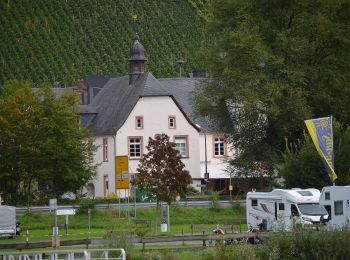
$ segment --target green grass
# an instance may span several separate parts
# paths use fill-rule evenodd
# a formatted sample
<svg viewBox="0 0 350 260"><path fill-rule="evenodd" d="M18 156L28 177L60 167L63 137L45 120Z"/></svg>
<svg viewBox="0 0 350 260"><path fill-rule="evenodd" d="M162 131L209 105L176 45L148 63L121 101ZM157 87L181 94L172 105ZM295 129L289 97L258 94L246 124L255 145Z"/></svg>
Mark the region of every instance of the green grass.
<svg viewBox="0 0 350 260"><path fill-rule="evenodd" d="M156 233L154 229L156 208L143 208L137 209L137 219L147 219L152 221L152 228L146 228L141 225L137 225L133 224L134 214L134 208L130 206L130 222L128 219L126 210L111 209L105 210L93 210L91 216L91 238L101 238L106 237L106 234L111 231L118 231L133 232L137 234L142 233L145 235L151 235L155 234L160 235L160 218L158 218L158 223ZM171 206L170 211L170 235L172 235L191 232L190 224L222 224L226 220L230 220L237 217L245 218L245 209L242 207L230 207L220 208L215 210L208 207L189 207ZM10 241L25 241L26 226L29 226L30 241L51 240L52 228L55 219L52 213L29 213L17 216L17 218L21 223L22 236ZM65 216L57 216L57 220L59 228L59 234L61 239L84 238L88 238L88 215L85 213L69 216L69 235L65 236L65 230L64 226L65 220ZM8 242L8 239L0 239L0 242Z"/></svg>

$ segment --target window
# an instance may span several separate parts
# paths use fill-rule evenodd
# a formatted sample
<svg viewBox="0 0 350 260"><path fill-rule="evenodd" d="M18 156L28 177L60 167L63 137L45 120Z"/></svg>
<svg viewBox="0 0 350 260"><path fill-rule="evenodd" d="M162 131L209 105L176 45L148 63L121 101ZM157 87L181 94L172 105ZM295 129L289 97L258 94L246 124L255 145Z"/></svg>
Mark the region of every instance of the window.
<svg viewBox="0 0 350 260"><path fill-rule="evenodd" d="M182 158L183 157L188 157L188 141L187 136L178 136L174 138L176 139L175 140L176 148L179 152Z"/></svg>
<svg viewBox="0 0 350 260"><path fill-rule="evenodd" d="M175 116L169 116L168 119L168 128L171 129L175 129L176 127L176 120Z"/></svg>
<svg viewBox="0 0 350 260"><path fill-rule="evenodd" d="M334 215L343 215L343 200L338 200L340 201L335 201L334 204Z"/></svg>
<svg viewBox="0 0 350 260"><path fill-rule="evenodd" d="M108 140L107 138L103 138L103 161L108 161Z"/></svg>
<svg viewBox="0 0 350 260"><path fill-rule="evenodd" d="M285 203L279 203L279 210L284 210L285 209L284 204Z"/></svg>
<svg viewBox="0 0 350 260"><path fill-rule="evenodd" d="M325 192L325 200L330 200L330 192Z"/></svg>
<svg viewBox="0 0 350 260"><path fill-rule="evenodd" d="M313 196L313 194L309 191L298 191L296 192L303 196Z"/></svg>
<svg viewBox="0 0 350 260"><path fill-rule="evenodd" d="M143 129L143 117L141 116L136 116L135 121L135 125L136 129Z"/></svg>
<svg viewBox="0 0 350 260"><path fill-rule="evenodd" d="M294 216L299 216L299 213L297 208L296 205L292 204L291 205L291 214L294 218Z"/></svg>
<svg viewBox="0 0 350 260"><path fill-rule="evenodd" d="M225 154L225 149L224 138L222 137L214 137L214 156L224 156Z"/></svg>
<svg viewBox="0 0 350 260"><path fill-rule="evenodd" d="M129 138L129 158L134 158L136 159L141 158L142 152L141 147L142 149L142 138L140 137L131 137L133 138Z"/></svg>
<svg viewBox="0 0 350 260"><path fill-rule="evenodd" d="M253 199L251 202L251 206L257 206L258 204L256 199Z"/></svg>

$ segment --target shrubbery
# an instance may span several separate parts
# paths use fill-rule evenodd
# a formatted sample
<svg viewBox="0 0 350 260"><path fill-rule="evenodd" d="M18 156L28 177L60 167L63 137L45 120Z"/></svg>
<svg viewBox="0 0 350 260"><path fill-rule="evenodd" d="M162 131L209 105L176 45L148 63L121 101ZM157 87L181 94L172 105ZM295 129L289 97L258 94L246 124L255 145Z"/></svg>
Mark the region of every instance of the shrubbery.
<svg viewBox="0 0 350 260"><path fill-rule="evenodd" d="M333 259L348 259L350 254L350 248L349 244L350 240L350 231L311 231L302 230L292 233L286 233L274 236L268 242L266 247L262 247L257 253L259 259Z"/></svg>

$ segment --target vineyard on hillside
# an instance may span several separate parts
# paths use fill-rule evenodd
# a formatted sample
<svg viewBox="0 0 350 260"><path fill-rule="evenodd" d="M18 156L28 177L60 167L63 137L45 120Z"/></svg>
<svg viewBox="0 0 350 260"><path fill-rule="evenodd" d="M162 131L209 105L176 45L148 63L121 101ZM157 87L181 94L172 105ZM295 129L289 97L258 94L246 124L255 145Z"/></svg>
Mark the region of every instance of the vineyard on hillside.
<svg viewBox="0 0 350 260"><path fill-rule="evenodd" d="M195 69L200 69L200 64L195 58L194 53L204 42L203 30L204 26L203 7L207 1L199 0L61 0L28 0L24 1L0 0L0 84L7 79L24 79L39 83L45 82L62 86L74 85L78 79L90 74L106 75L111 74L127 74L130 47L135 37L135 31L139 31L140 39L145 48L148 61L148 70L158 77L171 77L178 76L179 67L176 62L181 54L185 61L185 72L187 73Z"/></svg>

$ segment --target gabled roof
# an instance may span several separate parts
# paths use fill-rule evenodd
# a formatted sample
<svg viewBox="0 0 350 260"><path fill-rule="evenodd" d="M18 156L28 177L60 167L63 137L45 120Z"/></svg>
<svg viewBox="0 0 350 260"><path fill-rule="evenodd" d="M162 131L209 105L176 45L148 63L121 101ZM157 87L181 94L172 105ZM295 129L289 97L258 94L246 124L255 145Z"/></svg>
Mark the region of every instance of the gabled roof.
<svg viewBox="0 0 350 260"><path fill-rule="evenodd" d="M97 96L93 99L90 105L81 108L82 110L96 115L85 115L89 118L83 118L82 124L90 129L96 135L103 135L114 134L124 123L140 98L150 96L167 96L171 97L187 119L191 125L198 129L196 124L200 125L202 132L211 132L206 121L199 118L195 118L193 111L192 93L201 79L197 78L174 78L156 79L151 73L147 72L140 75L139 79L133 84L129 86L129 75L124 76L117 78L110 78L105 85L102 86L100 91Z"/></svg>
<svg viewBox="0 0 350 260"><path fill-rule="evenodd" d="M121 127L128 117L140 97L151 96L169 96L171 95L158 81L151 73L143 73L135 83L136 84L129 85L129 77L128 75L117 78L111 78L103 87L97 96L92 101L90 105L92 111L96 111L97 115L91 124L88 126L95 135L113 134Z"/></svg>

